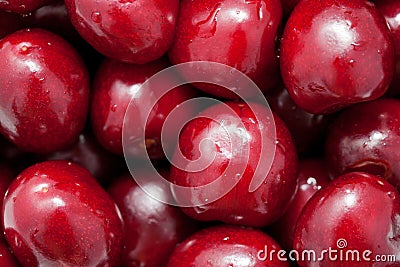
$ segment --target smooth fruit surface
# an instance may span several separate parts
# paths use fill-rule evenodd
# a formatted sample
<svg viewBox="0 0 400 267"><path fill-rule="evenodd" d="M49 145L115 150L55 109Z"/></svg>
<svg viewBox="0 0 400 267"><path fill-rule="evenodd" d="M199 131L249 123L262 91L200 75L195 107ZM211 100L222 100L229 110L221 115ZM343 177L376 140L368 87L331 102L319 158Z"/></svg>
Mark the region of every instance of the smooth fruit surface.
<svg viewBox="0 0 400 267"><path fill-rule="evenodd" d="M360 104L343 112L331 125L328 136L326 140L326 160L335 175L339 175L351 171L363 171L377 175L387 180L397 188L400 188L400 161L399 163L400 152L398 148L400 145L400 101L393 99L380 99L375 101Z"/></svg>
<svg viewBox="0 0 400 267"><path fill-rule="evenodd" d="M51 2L53 0L8 0L6 1L1 1L0 4L0 9L13 12L16 13L27 14Z"/></svg>
<svg viewBox="0 0 400 267"><path fill-rule="evenodd" d="M387 89L392 79L394 70L394 46L392 36L384 18L377 8L370 2L366 0L309 0L300 2L292 13L285 27L281 45L281 73L285 84L293 100L302 108L311 113L331 113L355 103L375 99L383 95Z"/></svg>
<svg viewBox="0 0 400 267"><path fill-rule="evenodd" d="M183 156L190 162L181 169L172 165L170 179L175 184L188 187L197 187L219 181L216 187L210 191L206 192L194 188L192 193L176 194L177 203L189 202L193 207L183 208L184 212L193 218L204 221L218 220L227 223L258 227L267 225L278 219L288 206L296 189L297 169L297 157L294 144L290 134L283 122L276 116L264 116L269 113L266 107L258 104L251 108L242 102L228 102L226 103L235 113L228 113L224 108L224 104L218 104L207 109L201 113L199 117L189 122L182 130L179 140L179 147ZM229 181L238 179L238 181L230 191L211 203L207 193L220 192L229 187ZM270 155L274 150L274 145L276 149L272 159L271 169L267 172L256 171L258 164L268 164ZM191 167L199 158L204 162L211 163L199 171L191 171ZM263 182L255 191L250 192L250 182L259 179ZM174 161L180 165L181 158L175 153ZM276 139L274 129L271 124L275 122L276 132Z"/></svg>
<svg viewBox="0 0 400 267"><path fill-rule="evenodd" d="M141 267L156 267L165 266L171 253L177 244L194 232L198 223L192 220L182 213L180 209L158 201L148 195L136 184L131 175L128 174L116 179L108 189L108 191L118 206L124 219L125 239L125 244L122 256L122 266ZM148 177L150 181L143 186L152 190L156 190L160 194L170 194L169 188L164 187ZM150 175L143 173L142 175Z"/></svg>
<svg viewBox="0 0 400 267"><path fill-rule="evenodd" d="M8 140L14 143L21 149L29 152L46 153L55 151L64 148L72 143L77 139L85 124L89 102L89 77L85 66L77 53L66 41L54 34L40 29L20 30L0 40L0 63L2 67L0 71L0 131Z"/></svg>
<svg viewBox="0 0 400 267"><path fill-rule="evenodd" d="M183 0L180 4L180 14L177 26L177 30L173 44L169 53L169 58L173 64L195 61L211 61L226 64L239 70L248 75L263 91L272 87L279 81L279 69L275 41L278 27L281 21L282 13L280 1L276 0L243 1L231 0L211 0L197 1ZM200 82L197 87L213 95L226 98L238 98L235 94L222 87L212 86ZM205 67L201 71L210 74L207 76L217 81L231 78L229 73L220 73L213 71L212 67ZM190 77L190 72L185 74Z"/></svg>
<svg viewBox="0 0 400 267"><path fill-rule="evenodd" d="M306 205L297 223L293 248L299 251L313 250L319 258L323 250L331 249L336 251L336 260L325 253L324 260L315 262L311 260L299 261L300 267L310 266L399 266L400 252L399 232L400 214L400 197L398 192L387 182L373 175L360 172L352 172L337 178L331 183L316 193ZM383 262L375 261L375 255L394 255L398 258L396 262ZM347 261L344 255L340 261L339 255L340 251L346 256L350 250L359 252L359 262L356 253L355 260L351 261L351 255ZM372 252L368 254L363 253L367 250Z"/></svg>
<svg viewBox="0 0 400 267"><path fill-rule="evenodd" d="M77 165L66 161L48 161L31 166L22 172L11 184L4 199L3 212L3 227L7 241L18 259L25 266L54 266L60 264L70 266L119 266L123 235L122 220L116 205L105 191L98 184L88 171Z"/></svg>
<svg viewBox="0 0 400 267"><path fill-rule="evenodd" d="M76 28L88 43L105 56L125 62L137 64L143 64L157 59L167 52L173 40L179 7L179 0L143 0L129 1L107 0L67 0L65 2L70 19Z"/></svg>
<svg viewBox="0 0 400 267"><path fill-rule="evenodd" d="M222 225L204 229L191 236L177 247L170 258L167 265L169 267L179 267L183 266L200 267L208 266L211 267L244 267L289 266L286 261L279 261L275 255L272 259L263 260L257 257L263 254L259 252L264 250L266 246L269 250L279 251L281 248L272 238L259 230L235 226Z"/></svg>

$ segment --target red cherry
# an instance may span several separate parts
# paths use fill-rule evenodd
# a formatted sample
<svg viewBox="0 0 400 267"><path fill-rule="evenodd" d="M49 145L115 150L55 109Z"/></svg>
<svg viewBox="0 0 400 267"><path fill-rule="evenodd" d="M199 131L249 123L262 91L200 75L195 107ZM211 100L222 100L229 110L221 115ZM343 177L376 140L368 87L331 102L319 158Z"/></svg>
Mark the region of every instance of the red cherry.
<svg viewBox="0 0 400 267"><path fill-rule="evenodd" d="M142 94L143 90L151 90L156 92L162 89L158 84L145 89L141 87L146 80L158 72L170 66L166 60L163 59L143 65L132 65L118 62L114 60L106 60L101 66L95 78L91 112L91 119L94 133L101 144L110 151L117 154L123 154L122 141L122 130L125 114L131 99L137 107L137 115L135 118L135 124L141 126L146 125L146 144L149 157L153 159L159 159L164 157L163 149L161 143L161 132L164 121L170 112L181 103L196 95L195 90L189 86L178 87L170 91L160 99L154 107L148 121L140 115L141 109L150 103L150 99L146 98L150 94ZM140 130L137 132L130 132L132 140L136 138L140 135ZM146 156L137 153L134 155L141 158ZM184 113L191 113L187 109Z"/></svg>
<svg viewBox="0 0 400 267"><path fill-rule="evenodd" d="M391 34L394 40L395 47L396 51L395 55L396 59L396 63L395 64L396 68L394 77L390 87L388 91L389 94L396 95L400 94L400 25L398 22L398 18L400 14L400 1L384 0L380 0L375 2L379 10L384 16L391 30Z"/></svg>
<svg viewBox="0 0 400 267"><path fill-rule="evenodd" d="M179 6L179 0L144 0L128 1L106 0L66 0L65 3L71 20L75 27L88 43L101 53L108 57L121 61L138 64L142 64L156 60L166 53L171 45L175 31L175 27Z"/></svg>
<svg viewBox="0 0 400 267"><path fill-rule="evenodd" d="M0 41L0 90L1 95L0 102L0 130L3 135L22 149L31 152L43 153L52 152L65 147L74 142L84 127L88 108L89 92L89 81L87 71L79 56L67 42L52 33L38 29L18 31L7 36Z"/></svg>
<svg viewBox="0 0 400 267"><path fill-rule="evenodd" d="M30 167L22 172L11 184L5 196L3 208L3 225L6 238L19 261L25 266L53 266L61 264L71 266L119 266L123 235L121 217L116 205L109 196L97 183L87 170L67 161L48 161Z"/></svg>
<svg viewBox="0 0 400 267"><path fill-rule="evenodd" d="M302 108L311 113L331 113L354 103L375 99L383 95L387 89L392 79L394 70L394 47L392 38L384 18L373 4L366 0L310 0L300 2L292 13L285 27L281 45L281 71L284 82L293 100Z"/></svg>
<svg viewBox="0 0 400 267"><path fill-rule="evenodd" d="M270 237L266 234L258 230L236 226L222 225L204 229L196 233L187 239L176 248L169 260L167 266L172 267L190 266L193 267L217 267L224 266L245 267L289 266L287 262L283 260L279 260L276 254L270 259L263 260L265 249L279 251L281 250L280 246Z"/></svg>
<svg viewBox="0 0 400 267"><path fill-rule="evenodd" d="M195 61L209 61L221 63L234 67L246 74L263 90L269 89L276 85L279 79L279 69L275 41L278 27L281 21L282 13L280 2L276 0L248 0L244 1L230 0L208 0L198 1L182 0L180 4L180 13L174 42L169 53L169 58L173 64ZM201 83L195 85L200 89L213 95L226 98L237 98L236 94L222 87L213 86L209 84ZM217 81L231 79L231 73L216 73L212 67L205 67L202 72L207 73L209 77ZM191 73L186 73L189 77Z"/></svg>
<svg viewBox="0 0 400 267"><path fill-rule="evenodd" d="M17 13L26 14L27 14L51 2L53 0L9 0L5 1L0 1L0 9Z"/></svg>
<svg viewBox="0 0 400 267"><path fill-rule="evenodd" d="M315 147L317 143L323 139L330 118L326 115L320 115L309 113L305 111L296 105L284 87L278 87L267 93L266 97L271 108L285 123L292 134L296 144L299 153L309 152L311 150L317 150Z"/></svg>
<svg viewBox="0 0 400 267"><path fill-rule="evenodd" d="M188 218L177 208L160 202L147 195L134 181L130 175L126 175L116 180L109 188L108 191L120 209L124 220L125 238L125 244L122 259L122 266L143 267L157 267L164 266L173 250L177 244L194 232L197 223ZM166 194L170 193L169 188L164 188L161 184L151 181L149 176L149 182L142 186L156 190L160 194Z"/></svg>
<svg viewBox="0 0 400 267"><path fill-rule="evenodd" d="M18 14L13 13L2 10L0 10L0 38L6 37L5 36L23 28L24 27L23 18L23 17Z"/></svg>
<svg viewBox="0 0 400 267"><path fill-rule="evenodd" d="M0 207L2 207L3 201L4 196L9 186L15 177L16 175L16 171L11 167L7 164L0 163Z"/></svg>
<svg viewBox="0 0 400 267"><path fill-rule="evenodd" d="M387 179L391 184L400 189L400 164L399 160L400 154L399 148L400 144L400 101L392 99L380 99L371 102L360 104L345 111L332 123L326 142L326 159L333 171L337 175L352 171L362 171L374 174Z"/></svg>
<svg viewBox="0 0 400 267"><path fill-rule="evenodd" d="M0 266L5 267L19 267L20 265L15 257L7 246L5 242L5 240L0 240Z"/></svg>
<svg viewBox="0 0 400 267"><path fill-rule="evenodd" d="M297 157L294 144L288 130L282 121L276 116L266 116L259 116L268 114L268 109L264 106L256 104L251 108L242 102L228 102L227 104L233 111L235 115L228 113L223 104L214 105L201 113L198 118L191 120L183 129L179 138L179 146L183 155L189 162L181 169L172 165L170 177L172 182L181 186L196 187L209 184L219 179L218 187L212 190L223 193L231 187L225 179L233 180L239 179L238 183L227 194L213 202L209 201L206 191L193 189L191 193L176 193L177 204L188 203L194 207L183 208L184 212L193 218L204 221L218 220L227 223L258 227L267 225L278 219L284 212L289 205L296 188L297 170ZM200 157L206 162L211 162L207 167L199 171L192 171L188 169ZM269 156L273 156L271 170L267 173L259 171L255 174L258 163L267 165ZM264 182L254 191L250 193L249 184L257 178ZM173 162L180 164L181 158L175 154ZM276 138L274 130L271 124L275 122ZM276 144L275 154L271 155ZM265 150L262 156L262 145ZM248 151L248 159L246 155Z"/></svg>
<svg viewBox="0 0 400 267"><path fill-rule="evenodd" d="M314 251L317 257L321 257L322 250L336 250L332 257L325 253L324 260L313 261L305 259L299 262L300 267L312 266L398 266L400 258L399 228L400 218L400 196L393 186L381 179L373 175L360 172L353 172L341 176L316 193L306 205L297 222L293 248L298 251ZM396 262L375 262L375 255L394 255L398 258ZM346 256L350 250L358 252L360 261L357 261L357 254L355 254L355 260L351 261L351 256ZM344 256L340 259L340 250ZM365 255L366 250L372 251ZM335 254L337 258L334 260Z"/></svg>
<svg viewBox="0 0 400 267"><path fill-rule="evenodd" d="M321 159L308 159L306 160L300 161L299 168L298 185L298 189L291 204L283 216L276 222L272 225L271 230L279 243L286 249L291 249L293 242L294 233L297 220L304 207L311 197L319 190L327 185L330 181L330 177L325 164Z"/></svg>
<svg viewBox="0 0 400 267"><path fill-rule="evenodd" d="M91 174L103 185L108 183L113 178L120 174L124 164L123 159L112 154L107 151L98 144L91 132L87 131L79 135L79 140L68 148L67 149L44 155L39 155L39 161L52 160L67 160L78 164L90 171Z"/></svg>
<svg viewBox="0 0 400 267"><path fill-rule="evenodd" d="M289 17L290 14L298 3L301 1L299 0L281 0L282 7L283 11L284 17Z"/></svg>

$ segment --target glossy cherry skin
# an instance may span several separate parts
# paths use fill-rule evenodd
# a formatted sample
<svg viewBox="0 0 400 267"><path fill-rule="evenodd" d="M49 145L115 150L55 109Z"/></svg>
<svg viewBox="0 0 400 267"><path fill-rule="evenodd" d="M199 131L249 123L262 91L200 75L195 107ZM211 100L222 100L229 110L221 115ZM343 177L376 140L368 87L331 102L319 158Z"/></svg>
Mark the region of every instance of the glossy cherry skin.
<svg viewBox="0 0 400 267"><path fill-rule="evenodd" d="M398 1L384 0L380 0L376 2L377 7L385 18L391 30L391 35L393 36L395 47L396 60L395 69L395 73L391 84L389 89L387 93L391 94L400 95L400 24L398 21L398 17L400 14L400 2Z"/></svg>
<svg viewBox="0 0 400 267"><path fill-rule="evenodd" d="M298 152L301 153L307 152L311 150L316 150L315 147L318 141L322 140L329 122L329 115L314 114L307 112L296 105L285 88L280 86L267 92L266 97L271 108L285 123L292 134L296 144Z"/></svg>
<svg viewBox="0 0 400 267"><path fill-rule="evenodd" d="M171 166L170 181L181 186L194 187L209 184L217 179L221 181L215 191L220 192L229 185L220 177L233 180L238 177L238 183L226 194L212 202L198 204L197 199L208 199L205 193L197 194L195 188L192 193L182 194L176 193L175 196L178 204L188 201L192 207L186 207L182 210L190 216L201 221L220 221L230 224L236 224L255 227L266 226L279 218L284 212L290 203L297 186L297 156L292 138L284 123L275 115L260 117L259 114L268 114L267 107L260 105L256 105L252 108L240 102L227 102L226 104L234 111L235 115L227 113L223 108L224 103L213 106L200 113L199 117L189 122L183 129L179 138L179 145L182 155L190 162L182 168ZM273 152L272 146L276 147L275 155L273 155L271 168L268 173L263 172L255 174L257 163L266 164L268 155ZM187 168L191 161L197 160L200 156L211 164L199 171L192 171ZM251 192L249 188L250 182L256 178L261 179L262 183L256 190ZM181 158L174 154L173 162L179 164ZM271 123L275 123L276 138L273 134ZM261 146L265 147L265 155L261 154ZM248 158L245 156L248 144L249 149ZM265 144L261 143L263 137Z"/></svg>
<svg viewBox="0 0 400 267"><path fill-rule="evenodd" d="M146 146L150 158L155 159L159 159L164 157L161 141L161 132L164 121L170 112L178 105L196 95L196 90L188 86L178 87L170 91L160 99L154 107L148 121L140 116L141 107L145 108L150 102L143 90L151 90L155 92L161 89L158 84L149 88L140 87L146 80L158 72L170 66L166 59L161 59L150 63L142 65L135 65L123 63L113 60L106 60L101 66L95 78L91 110L91 119L93 130L98 140L105 148L114 153L119 154L123 154L122 141L122 130L125 114L131 99L138 108L135 124L142 126L146 126ZM130 133L133 140L136 136L140 135L140 131ZM134 155L141 158L146 156L138 153ZM186 110L185 113L190 111Z"/></svg>
<svg viewBox="0 0 400 267"><path fill-rule="evenodd" d="M123 158L113 155L101 146L90 131L86 131L79 136L79 140L68 148L50 154L40 155L38 157L40 161L51 160L67 160L78 164L90 171L91 174L103 185L107 184L122 172L124 164Z"/></svg>
<svg viewBox="0 0 400 267"><path fill-rule="evenodd" d="M119 266L120 257L123 243L123 224L118 208L109 195L104 191L87 170L75 164L65 161L47 161L30 167L22 172L11 184L5 196L3 207L3 223L6 239L20 262L25 266L54 266L62 264L69 266Z"/></svg>
<svg viewBox="0 0 400 267"><path fill-rule="evenodd" d="M225 64L235 68L247 75L263 90L269 89L276 85L279 78L279 71L277 53L275 45L277 30L282 18L282 12L279 0L242 1L232 0L210 0L198 1L182 0L180 6L180 14L177 26L177 30L173 44L169 53L169 58L173 64L195 61L211 61ZM203 83L195 84L198 88L215 96L227 98L238 98L234 93L222 87L213 86ZM205 67L202 72L207 73L209 77L217 76L217 80L231 79L230 73L217 73L211 68ZM189 78L191 73L185 73Z"/></svg>
<svg viewBox="0 0 400 267"><path fill-rule="evenodd" d="M1 1L0 4L0 9L13 12L16 13L27 14L49 3L54 0L9 0L7 1Z"/></svg>
<svg viewBox="0 0 400 267"><path fill-rule="evenodd" d="M348 260L344 257L335 261L329 260L327 253L324 261L299 261L300 267L312 266L398 266L400 259L400 243L398 239L400 219L400 197L396 189L387 182L373 175L360 172L352 172L339 177L316 193L305 206L297 222L293 247L298 251L313 250L319 256L322 250L330 248L338 251L342 250L344 256L348 250L358 250L360 257L360 262ZM375 255L395 255L397 259L396 263L382 262L374 262ZM363 253L369 249L372 253L366 256L370 258L369 262L364 260ZM339 242L344 240L347 242Z"/></svg>
<svg viewBox="0 0 400 267"><path fill-rule="evenodd" d="M192 235L183 242L175 249L168 262L167 267L179 267L183 266L200 267L208 266L211 267L244 267L289 266L286 261L279 261L276 255L270 260L259 259L259 252L264 250L266 246L270 250L281 250L280 246L270 237L259 230L237 226L222 225L206 228Z"/></svg>
<svg viewBox="0 0 400 267"><path fill-rule="evenodd" d="M24 26L23 17L18 14L13 13L2 10L0 10L0 38L2 38L7 35L23 28Z"/></svg>
<svg viewBox="0 0 400 267"><path fill-rule="evenodd" d="M283 216L279 220L274 223L270 229L271 233L282 246L286 249L291 249L292 247L296 223L299 216L304 207L311 197L319 190L327 185L330 181L330 177L325 162L320 159L308 159L300 161L299 166L298 185L298 189L291 204Z"/></svg>
<svg viewBox="0 0 400 267"><path fill-rule="evenodd" d="M179 0L141 0L131 1L103 0L99 1L95 0L67 0L65 2L70 19L78 31L87 42L102 54L106 56L120 61L137 64L142 64L153 61L159 58L168 51L171 45L175 31L175 26L179 8Z"/></svg>
<svg viewBox="0 0 400 267"><path fill-rule="evenodd" d="M400 161L399 163L400 152L398 148L400 145L400 101L393 99L380 99L367 103L363 103L344 111L331 125L326 141L326 160L335 175L341 174L351 171L362 171L371 173L384 178L397 188L400 189Z"/></svg>
<svg viewBox="0 0 400 267"><path fill-rule="evenodd" d="M0 266L5 267L19 267L20 265L17 260L8 247L5 242L5 240L1 240L0 243Z"/></svg>
<svg viewBox="0 0 400 267"><path fill-rule="evenodd" d="M394 69L394 47L393 40L385 20L377 8L367 0L321 0L300 1L292 13L285 27L281 44L281 71L284 82L293 100L302 108L311 113L332 113L352 104L378 98L384 94L392 80Z"/></svg>
<svg viewBox="0 0 400 267"><path fill-rule="evenodd" d="M125 239L125 244L122 256L122 266L129 267L160 267L165 265L170 255L177 244L186 238L196 230L198 223L192 220L181 212L179 208L163 203L149 196L136 184L131 175L127 174L115 180L108 189L108 191L118 206L124 219ZM163 194L170 194L169 188L163 186L155 181L151 181L149 176L149 182L144 185L148 188L152 188Z"/></svg>
<svg viewBox="0 0 400 267"><path fill-rule="evenodd" d="M16 144L20 149L31 152L44 153L56 151L69 145L77 139L84 126L86 120L89 100L89 79L87 71L76 51L63 39L47 31L39 29L17 31L7 36L0 41L0 63L3 67L0 72L0 92L1 96L0 103L0 132L9 140Z"/></svg>

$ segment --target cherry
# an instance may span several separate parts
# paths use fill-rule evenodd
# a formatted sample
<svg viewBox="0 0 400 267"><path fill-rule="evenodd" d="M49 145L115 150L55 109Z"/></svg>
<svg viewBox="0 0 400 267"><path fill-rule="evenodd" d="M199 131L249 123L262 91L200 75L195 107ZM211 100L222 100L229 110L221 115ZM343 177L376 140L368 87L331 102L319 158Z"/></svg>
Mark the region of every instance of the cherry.
<svg viewBox="0 0 400 267"><path fill-rule="evenodd" d="M79 140L74 144L67 148L50 154L40 155L38 156L40 161L51 160L67 160L78 164L90 171L91 174L103 185L109 182L120 173L124 165L123 159L112 154L107 151L99 145L90 131L86 131L79 136Z"/></svg>
<svg viewBox="0 0 400 267"><path fill-rule="evenodd" d="M336 175L351 171L361 171L368 172L383 177L400 190L400 164L399 162L400 152L398 148L400 144L400 124L399 120L400 112L400 101L392 99L380 99L371 102L360 104L345 111L332 123L326 142L326 158L332 170Z"/></svg>
<svg viewBox="0 0 400 267"><path fill-rule="evenodd" d="M292 13L285 27L281 44L281 73L285 84L293 100L302 108L311 113L331 113L355 103L375 99L383 95L387 89L392 79L394 70L394 44L388 27L384 18L376 7L370 2L366 0L312 0L300 2Z"/></svg>
<svg viewBox="0 0 400 267"><path fill-rule="evenodd" d="M0 100L0 132L9 140L16 144L20 149L31 152L43 153L52 152L65 147L74 142L84 127L88 108L89 92L89 81L87 71L80 58L73 48L65 41L52 33L39 29L17 31L0 40L0 63L2 67L0 71L0 92L2 96Z"/></svg>
<svg viewBox="0 0 400 267"><path fill-rule="evenodd" d="M9 186L15 177L16 176L16 172L10 165L2 163L0 163L0 207L2 207L3 201L4 196Z"/></svg>
<svg viewBox="0 0 400 267"><path fill-rule="evenodd" d="M146 80L158 72L169 66L168 61L164 59L161 59L144 65L135 65L123 63L113 60L106 60L101 66L95 78L91 112L91 120L94 132L98 140L105 148L114 153L119 154L123 154L122 141L122 129L125 115L128 105L132 99L137 106L137 114L140 114L142 108L149 104L148 94L142 94L143 90L151 90L156 92L162 89L158 83L148 88L141 87ZM161 143L161 132L164 121L170 112L178 105L196 95L195 90L189 86L181 86L170 91L159 100L154 107L148 121L140 116L135 117L135 124L142 126L146 125L146 144L149 157L153 159L159 159L164 157L163 149ZM136 132L131 132L131 140L140 135L140 131ZM136 152L135 156L142 158L146 156ZM191 113L187 109L184 113Z"/></svg>
<svg viewBox="0 0 400 267"><path fill-rule="evenodd" d="M5 36L23 28L24 24L23 17L18 14L13 13L2 10L0 10L0 38L6 37Z"/></svg>
<svg viewBox="0 0 400 267"><path fill-rule="evenodd" d="M105 191L101 188L88 171L77 165L66 161L48 161L31 166L25 170L12 182L5 196L3 208L3 223L6 239L20 262L25 266L53 266L57 265L80 266L119 266L119 262L122 245L123 234L121 217L116 205Z"/></svg>
<svg viewBox="0 0 400 267"><path fill-rule="evenodd" d="M297 222L293 247L298 251L314 251L319 258L323 250L331 249L337 251L330 256L326 253L323 261L317 262L305 259L299 262L300 267L310 266L398 266L400 257L399 229L400 207L400 196L393 186L374 175L360 172L352 172L339 177L316 193L305 206ZM386 262L374 262L375 255L393 255L397 256L397 261L392 263ZM351 256L346 257L349 250L358 251L359 262L355 254L355 260L351 260ZM340 250L344 256L340 259ZM371 252L366 254L367 249ZM337 258L334 260L335 254Z"/></svg>
<svg viewBox="0 0 400 267"><path fill-rule="evenodd" d="M394 40L395 47L396 65L395 74L392 82L390 87L388 91L389 94L394 94L398 95L400 92L400 25L398 22L398 18L400 14L400 2L398 1L384 0L380 0L375 2L379 10L384 16L391 30L391 34Z"/></svg>
<svg viewBox="0 0 400 267"><path fill-rule="evenodd" d="M311 197L319 190L327 185L331 179L324 162L320 159L307 159L299 162L298 189L290 206L282 217L272 225L271 229L273 236L275 236L277 241L286 249L291 249L292 247L296 223L299 216L304 207Z"/></svg>
<svg viewBox="0 0 400 267"><path fill-rule="evenodd" d="M276 255L271 259L264 260L261 258L266 247L270 250L278 251L282 248L273 239L259 230L237 226L221 225L204 229L194 234L188 238L175 249L168 262L167 266L172 267L189 266L196 267L211 266L209 267L229 266L242 267L289 266L286 261L279 261Z"/></svg>
<svg viewBox="0 0 400 267"><path fill-rule="evenodd" d="M308 152L312 150L316 151L316 144L323 139L329 120L329 116L309 113L305 111L296 105L284 87L281 86L267 92L266 97L271 108L285 123L292 134L296 144L299 153Z"/></svg>
<svg viewBox="0 0 400 267"><path fill-rule="evenodd" d="M184 126L179 138L179 147L183 155L190 162L182 163L178 153L174 154L173 162L184 168L173 166L171 167L170 181L178 185L193 188L192 192L180 194L178 190L175 195L178 204L189 203L192 207L183 208L184 212L193 218L203 221L222 221L226 223L258 227L267 225L278 219L284 212L289 205L296 188L297 170L297 157L294 144L289 132L283 122L276 116L264 116L269 113L266 107L258 104L251 108L242 102L229 102L212 106L204 111L197 117ZM223 179L238 180L237 184L226 194L211 203L206 190L196 190L196 187L206 185L219 179L218 186L212 191L221 192L232 187ZM265 165L269 162L268 157L272 155L272 169L267 173L263 171L256 171L258 163ZM199 171L192 171L189 167L195 165L200 156L202 161L211 163ZM258 179L264 182L254 191L250 191L250 182ZM274 119L276 130L276 139L274 135L275 130L270 126ZM225 108L225 104L233 110L234 114L229 113ZM275 155L271 154L275 145L276 147ZM263 145L265 150L261 154Z"/></svg>
<svg viewBox="0 0 400 267"><path fill-rule="evenodd" d="M180 5L180 14L177 26L177 30L173 44L169 53L169 58L173 64L195 61L209 61L221 63L234 67L246 74L263 90L269 89L276 85L279 79L279 69L275 41L278 27L281 21L282 14L281 5L278 0L248 0L244 1L230 0L207 0L199 1L181 0ZM226 98L237 98L236 94L224 88L204 83L195 83L198 88L213 95ZM212 67L205 67L201 71L208 73L210 78L217 77L215 81L231 79L231 73L216 73ZM185 74L190 76L190 72Z"/></svg>
<svg viewBox="0 0 400 267"><path fill-rule="evenodd" d="M145 193L134 181L132 177L128 174L118 179L109 187L108 191L120 209L124 220L125 238L125 244L122 256L122 266L145 267L157 267L164 266L173 250L177 244L194 232L198 224L187 217L176 207L165 204L154 199ZM148 181L144 186L163 194L170 194L169 188L150 180L151 176ZM147 176L150 174L142 173Z"/></svg>
<svg viewBox="0 0 400 267"><path fill-rule="evenodd" d="M175 27L179 6L179 0L141 0L131 1L103 0L99 1L91 0L66 0L65 2L70 19L78 31L88 43L101 53L108 57L129 63L142 64L158 59L165 54L171 45L175 31Z"/></svg>
<svg viewBox="0 0 400 267"><path fill-rule="evenodd" d="M0 9L17 13L26 14L27 14L49 3L54 0L9 0L5 1L0 1Z"/></svg>
<svg viewBox="0 0 400 267"><path fill-rule="evenodd" d="M299 0L281 0L282 7L283 11L284 17L289 17L290 14L298 3L301 1Z"/></svg>
<svg viewBox="0 0 400 267"><path fill-rule="evenodd" d="M0 240L0 266L5 267L19 267L20 265L15 257L7 246L5 242L5 240Z"/></svg>

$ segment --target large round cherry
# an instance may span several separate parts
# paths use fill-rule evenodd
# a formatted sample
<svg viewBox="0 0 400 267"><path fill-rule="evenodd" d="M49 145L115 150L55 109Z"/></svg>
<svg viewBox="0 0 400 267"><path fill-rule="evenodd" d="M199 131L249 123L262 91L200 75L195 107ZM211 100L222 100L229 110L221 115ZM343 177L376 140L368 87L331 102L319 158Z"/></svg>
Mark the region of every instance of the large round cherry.
<svg viewBox="0 0 400 267"><path fill-rule="evenodd" d="M282 14L281 5L278 0L239 1L235 0L209 0L197 1L183 0L180 4L180 14L177 26L177 31L169 56L171 62L175 64L193 61L211 61L225 64L238 69L247 75L263 90L273 87L279 81L279 69L275 41L278 27L281 21ZM238 98L234 93L222 87L212 86L200 82L197 87L213 95L226 98ZM202 68L202 72L207 73L209 78L219 81L233 78L230 73L219 73L209 66ZM190 72L184 74L190 76Z"/></svg>
<svg viewBox="0 0 400 267"><path fill-rule="evenodd" d="M0 266L5 267L19 267L20 265L15 257L12 252L11 252L4 239L0 240Z"/></svg>
<svg viewBox="0 0 400 267"><path fill-rule="evenodd" d="M48 161L30 167L22 172L11 184L5 196L3 208L3 224L6 240L20 262L25 266L31 267L36 266L118 266L121 254L123 236L122 221L118 208L111 198L97 183L87 170L67 161Z"/></svg>
<svg viewBox="0 0 400 267"><path fill-rule="evenodd" d="M329 183L330 177L325 163L319 159L307 159L300 161L299 165L298 188L293 201L283 216L279 220L274 223L270 229L272 234L281 245L286 249L291 249L292 247L295 228L297 220L307 202L316 192Z"/></svg>
<svg viewBox="0 0 400 267"><path fill-rule="evenodd" d="M400 232L399 226L400 220L400 196L396 189L387 182L373 175L360 172L353 172L341 176L316 193L305 206L297 222L293 248L298 251L313 251L320 260L316 261L304 259L298 263L301 267L312 266L383 266L398 266L400 262L400 242L399 238ZM384 255L388 260L387 255L395 255L397 258L396 262L379 262L379 258L374 258L378 255Z"/></svg>
<svg viewBox="0 0 400 267"><path fill-rule="evenodd" d="M142 0L130 1L108 0L66 0L65 2L70 19L78 31L87 42L101 53L108 57L121 61L138 64L143 64L157 59L167 52L170 47L173 40L179 7L179 0Z"/></svg>
<svg viewBox="0 0 400 267"><path fill-rule="evenodd" d="M91 120L94 133L101 144L110 151L117 154L123 154L122 139L122 130L124 121L124 117L130 102L137 108L137 115L134 122L141 129L146 126L146 147L151 159L159 159L164 157L161 141L161 133L163 125L169 113L180 104L185 101L196 95L195 90L189 86L183 86L175 88L159 99L159 101L155 101L155 105L147 121L145 117L141 115L143 109L146 109L153 99L146 98L154 92L161 92L163 84L153 84L148 87L144 88L143 83L149 78L158 72L169 66L168 60L163 59L142 65L135 65L123 63L113 60L106 60L101 66L95 78L93 96L91 110ZM130 136L130 140L138 139L141 133L139 129L137 132L129 131ZM146 156L136 152L135 156L142 158ZM190 114L190 110L186 109L181 111ZM151 90L151 92L143 93L144 90ZM130 112L136 109L131 108Z"/></svg>
<svg viewBox="0 0 400 267"><path fill-rule="evenodd" d="M387 179L391 184L400 189L400 161L399 163L400 152L399 148L400 144L400 101L392 99L381 99L372 102L360 104L343 112L332 124L326 142L326 159L333 172L338 175L351 171L362 171L371 173Z"/></svg>
<svg viewBox="0 0 400 267"><path fill-rule="evenodd" d="M218 220L227 223L258 227L267 225L278 219L284 212L288 206L296 189L297 173L297 157L294 144L289 132L283 122L276 116L270 115L266 107L256 104L251 108L246 104L239 102L229 102L215 105L205 110L183 128L179 138L179 147L183 157L176 153L173 159L175 165L171 169L170 180L177 185L194 188L191 192L174 191L178 205L189 203L190 207L183 208L184 212L193 218L204 221ZM261 184L255 191L250 189L251 181L262 180ZM270 171L257 169L259 163L265 166L269 161L272 165ZM211 201L209 195L213 197L215 192L220 192L215 201ZM231 190L229 181L238 181ZM212 185L212 189L200 189L205 185ZM229 112L225 109L226 105L234 112ZM199 166L197 170L193 170L191 166Z"/></svg>
<svg viewBox="0 0 400 267"><path fill-rule="evenodd" d="M259 230L235 226L222 225L204 229L191 236L178 246L173 253L170 258L167 265L169 267L179 267L183 266L200 267L208 266L209 267L226 267L230 266L239 267L264 267L269 266L284 267L289 266L282 256L283 260L279 260L276 253L271 259L268 255L264 260L265 254L268 254L265 248L270 251L275 250L276 252L281 250L280 246L270 237Z"/></svg>
<svg viewBox="0 0 400 267"><path fill-rule="evenodd" d="M377 8L367 0L312 0L300 2L292 13L285 27L281 45L281 69L282 77L287 88L294 101L302 108L312 113L330 113L355 103L375 99L383 95L387 89L392 79L394 70L394 46L392 36L384 18Z"/></svg>
<svg viewBox="0 0 400 267"><path fill-rule="evenodd" d="M65 41L56 35L41 29L20 30L0 40L0 63L2 67L0 71L0 130L3 135L23 150L40 153L52 152L68 146L77 139L84 126L87 115L89 96L89 80L87 71L76 51Z"/></svg>
<svg viewBox="0 0 400 267"><path fill-rule="evenodd" d="M186 216L176 207L165 204L154 199L142 190L134 181L130 175L126 175L116 180L109 188L108 191L120 209L124 221L125 237L125 244L122 256L122 266L141 267L157 267L164 266L173 250L177 244L194 232L198 224ZM166 195L170 193L170 189L160 184L148 177L150 182L142 185L148 189L155 190L160 194ZM142 173L147 176L150 174Z"/></svg>

